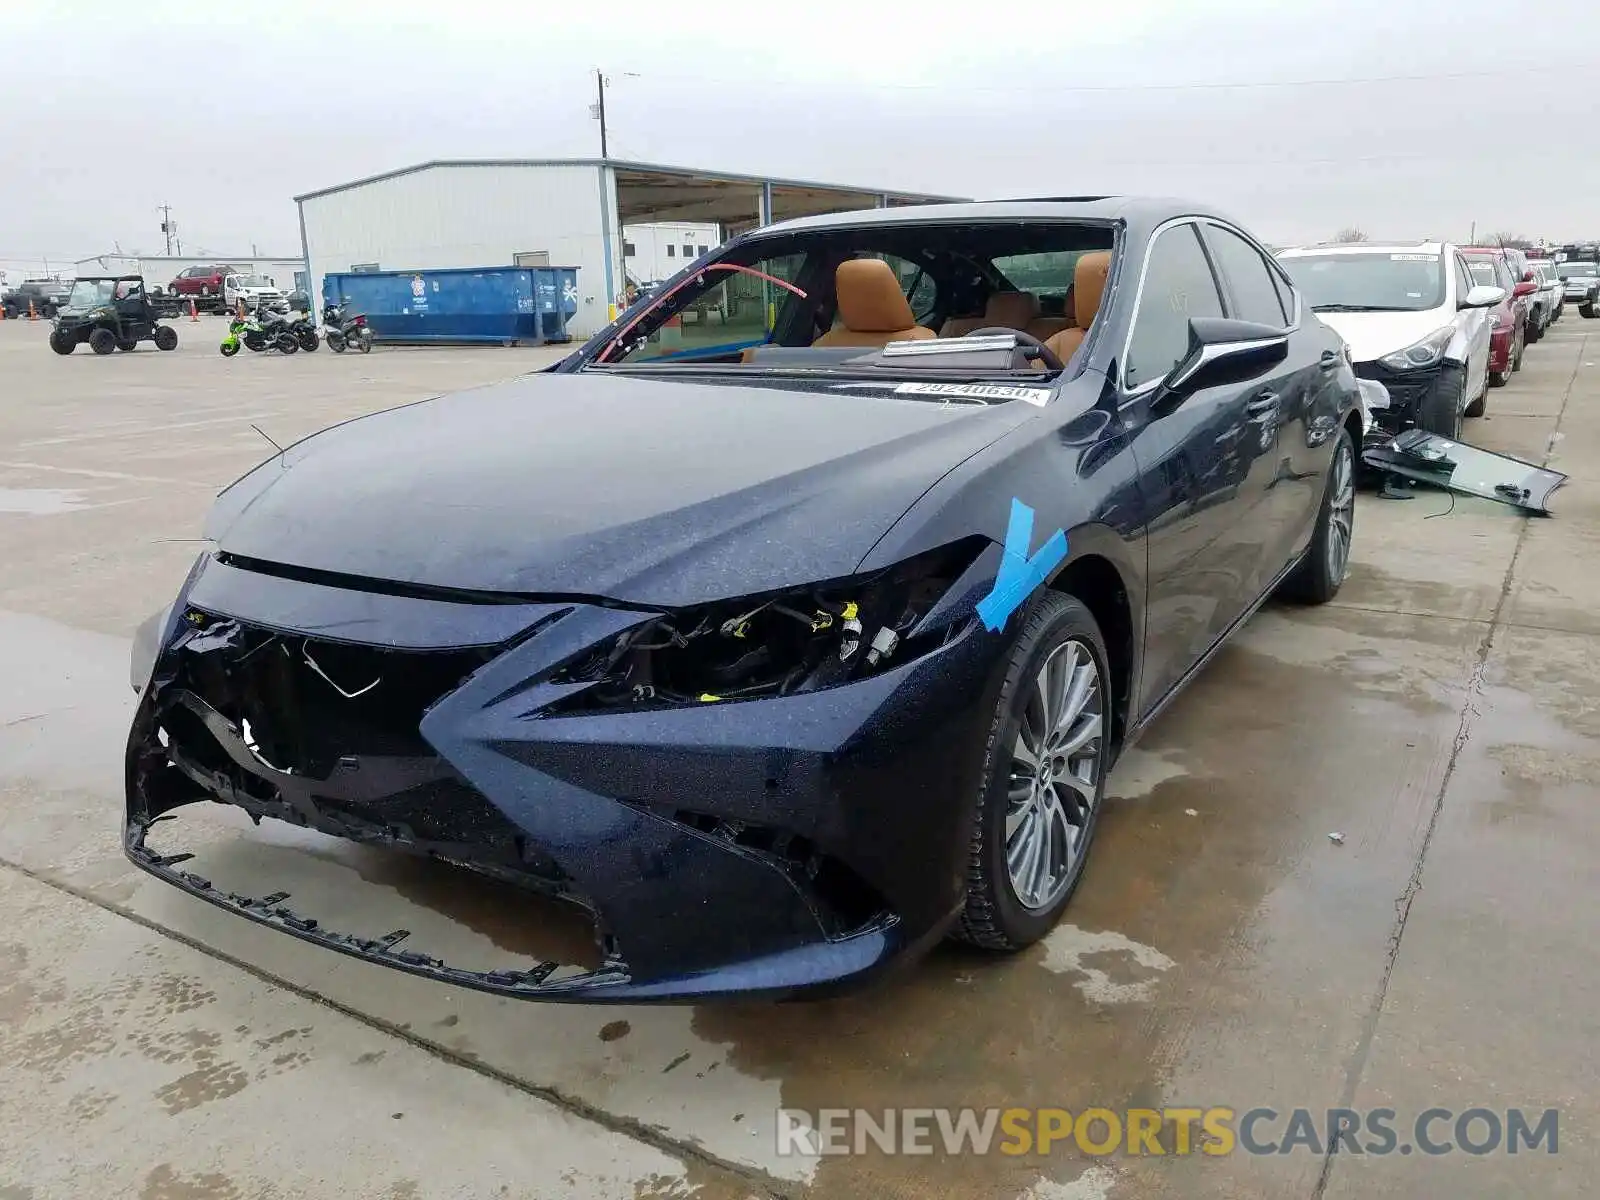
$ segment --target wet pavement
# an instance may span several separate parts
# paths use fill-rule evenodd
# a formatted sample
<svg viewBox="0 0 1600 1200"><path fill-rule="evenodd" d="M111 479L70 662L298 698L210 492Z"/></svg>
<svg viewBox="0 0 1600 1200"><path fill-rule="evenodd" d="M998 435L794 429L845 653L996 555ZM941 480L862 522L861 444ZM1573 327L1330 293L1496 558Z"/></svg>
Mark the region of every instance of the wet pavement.
<svg viewBox="0 0 1600 1200"><path fill-rule="evenodd" d="M13 1084L0 1097L0 1197L643 1196L993 1197L1004 1200L1163 1196L1579 1196L1595 1169L1597 959L1588 942L1600 888L1600 622L1590 601L1600 567L1600 329L1569 313L1465 432L1469 439L1571 472L1548 520L1527 521L1502 505L1423 492L1407 503L1360 499L1352 577L1334 605L1312 610L1271 605L1208 668L1116 772L1090 868L1062 926L1035 950L1005 961L948 948L870 993L813 1004L634 1008L527 1005L377 969L250 925L133 871L118 848L130 632L180 584L212 492L272 451L252 423L281 443L370 408L500 379L549 361L540 351L426 350L221 360L212 323L181 327L178 353L56 358L25 322L0 329L0 777L0 1054ZM1183 1107L1396 1109L1401 1127L1428 1108L1560 1109L1559 1153L1093 1156L1068 1140L1045 1154L780 1156L777 1108ZM362 932L412 928L416 947L485 967L542 954L579 962L590 950L570 918L451 869L249 822L221 807L184 817L180 838L206 873L238 889L291 890L299 906ZM1282 1117L1257 1136L1282 1138Z"/></svg>

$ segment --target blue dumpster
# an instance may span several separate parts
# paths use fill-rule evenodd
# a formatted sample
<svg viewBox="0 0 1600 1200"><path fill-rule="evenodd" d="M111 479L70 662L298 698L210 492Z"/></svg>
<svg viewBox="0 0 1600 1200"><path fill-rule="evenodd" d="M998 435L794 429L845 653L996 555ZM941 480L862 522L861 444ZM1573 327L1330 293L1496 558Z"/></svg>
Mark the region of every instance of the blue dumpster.
<svg viewBox="0 0 1600 1200"><path fill-rule="evenodd" d="M483 267L327 274L323 281L323 303L341 304L349 313L364 313L376 339L391 342L496 342L504 344L539 344L570 341L566 323L577 308L576 267Z"/></svg>

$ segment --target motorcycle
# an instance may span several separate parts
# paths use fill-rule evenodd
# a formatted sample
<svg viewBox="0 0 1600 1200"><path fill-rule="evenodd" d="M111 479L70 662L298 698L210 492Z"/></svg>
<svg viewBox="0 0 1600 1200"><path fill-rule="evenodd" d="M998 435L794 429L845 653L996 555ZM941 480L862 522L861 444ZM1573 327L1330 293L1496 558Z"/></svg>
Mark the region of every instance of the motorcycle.
<svg viewBox="0 0 1600 1200"><path fill-rule="evenodd" d="M258 306L255 316L264 328L270 332L285 330L294 338L299 349L312 353L321 344L316 326L307 313L289 310L287 304Z"/></svg>
<svg viewBox="0 0 1600 1200"><path fill-rule="evenodd" d="M337 353L343 353L347 347L353 347L362 353L369 353L372 347L372 333L366 322L366 314L356 314L346 317L341 306L330 304L324 308L323 316L328 346Z"/></svg>
<svg viewBox="0 0 1600 1200"><path fill-rule="evenodd" d="M300 349L300 342L294 333L282 322L265 323L255 317L234 317L230 322L229 332L218 346L223 357L231 357L237 354L241 345L253 352L260 352L273 349L285 354L292 354Z"/></svg>

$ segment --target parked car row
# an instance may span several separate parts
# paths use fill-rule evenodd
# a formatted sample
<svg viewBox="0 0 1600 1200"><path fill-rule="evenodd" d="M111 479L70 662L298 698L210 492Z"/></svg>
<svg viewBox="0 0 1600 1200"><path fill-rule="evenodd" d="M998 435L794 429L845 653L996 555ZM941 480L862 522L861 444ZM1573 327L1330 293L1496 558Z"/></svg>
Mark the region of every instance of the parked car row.
<svg viewBox="0 0 1600 1200"><path fill-rule="evenodd" d="M1278 258L1305 296L1309 307L1347 342L1358 377L1384 385L1389 405L1374 414L1375 425L1384 436L1417 427L1442 436L1459 438L1462 418L1483 416L1490 388L1504 386L1521 367L1527 345L1539 340L1572 300L1586 319L1595 316L1600 279L1595 263L1530 260L1522 250L1425 241L1412 243L1368 243L1307 246L1279 250Z"/></svg>

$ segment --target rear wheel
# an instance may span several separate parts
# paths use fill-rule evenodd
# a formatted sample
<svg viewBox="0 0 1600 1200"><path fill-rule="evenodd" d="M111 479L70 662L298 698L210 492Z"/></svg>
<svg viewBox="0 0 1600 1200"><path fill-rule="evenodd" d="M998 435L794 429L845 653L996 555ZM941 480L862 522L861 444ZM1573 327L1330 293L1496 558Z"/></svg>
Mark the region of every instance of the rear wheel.
<svg viewBox="0 0 1600 1200"><path fill-rule="evenodd" d="M362 330L359 335L355 343L358 350L362 353L370 353L373 343L372 334L366 330Z"/></svg>
<svg viewBox="0 0 1600 1200"><path fill-rule="evenodd" d="M1030 607L1014 646L989 732L970 832L966 905L954 934L963 940L993 950L1017 950L1039 940L1055 925L1082 876L1103 798L1112 700L1104 641L1091 612L1077 599L1046 590Z"/></svg>
<svg viewBox="0 0 1600 1200"><path fill-rule="evenodd" d="M1446 364L1434 386L1424 397L1419 415L1419 423L1429 433L1452 439L1459 438L1461 416L1464 405L1465 373L1457 364Z"/></svg>
<svg viewBox="0 0 1600 1200"><path fill-rule="evenodd" d="M138 342L134 339L122 339L117 341L116 346L116 350L124 352L130 352L136 350Z"/></svg>
<svg viewBox="0 0 1600 1200"><path fill-rule="evenodd" d="M52 332L49 339L50 348L59 355L68 355L73 352L77 344L76 339L58 332Z"/></svg>
<svg viewBox="0 0 1600 1200"><path fill-rule="evenodd" d="M91 332L88 339L91 350L97 355L107 355L112 353L117 349L118 340L111 330L103 328L97 328Z"/></svg>
<svg viewBox="0 0 1600 1200"><path fill-rule="evenodd" d="M1590 301L1580 305L1579 310L1581 316L1585 319L1594 319L1597 314L1597 307L1594 301Z"/></svg>
<svg viewBox="0 0 1600 1200"><path fill-rule="evenodd" d="M159 326L154 330L153 337L154 343L159 351L171 351L176 349L178 344L178 335L173 328L166 326Z"/></svg>
<svg viewBox="0 0 1600 1200"><path fill-rule="evenodd" d="M1347 575L1352 542L1355 505L1355 470L1354 451L1348 430L1341 427L1331 464L1324 497L1307 555L1279 589L1285 598L1309 604L1325 604L1337 594Z"/></svg>

